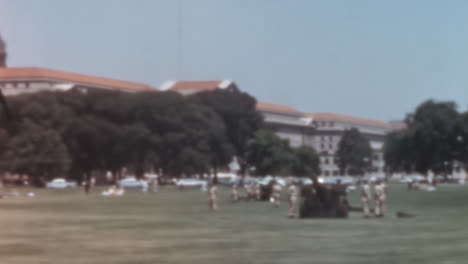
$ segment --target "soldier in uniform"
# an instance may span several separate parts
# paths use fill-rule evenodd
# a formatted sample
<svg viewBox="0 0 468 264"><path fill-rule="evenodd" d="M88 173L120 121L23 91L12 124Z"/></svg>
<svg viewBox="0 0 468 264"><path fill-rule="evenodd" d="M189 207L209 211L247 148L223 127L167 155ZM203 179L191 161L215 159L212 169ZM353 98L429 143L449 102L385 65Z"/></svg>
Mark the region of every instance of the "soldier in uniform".
<svg viewBox="0 0 468 264"><path fill-rule="evenodd" d="M238 199L238 187L236 183L234 183L232 184L231 193L231 198L233 202L234 202L238 201L239 197Z"/></svg>
<svg viewBox="0 0 468 264"><path fill-rule="evenodd" d="M217 211L218 209L217 201L218 197L217 178L214 178L211 184L210 185L208 192L209 196L209 205L210 211Z"/></svg>
<svg viewBox="0 0 468 264"><path fill-rule="evenodd" d="M375 213L376 217L383 217L385 212L386 189L386 187L385 183L381 180L378 180L374 188L375 209Z"/></svg>
<svg viewBox="0 0 468 264"><path fill-rule="evenodd" d="M368 181L367 180L363 180L361 188L361 200L362 204L363 212L364 217L367 218L370 216L370 203L372 196L371 191L371 187Z"/></svg>
<svg viewBox="0 0 468 264"><path fill-rule="evenodd" d="M252 182L248 182L250 183L245 183L244 187L245 191L245 199L249 201L254 198L255 194L254 196L254 183Z"/></svg>
<svg viewBox="0 0 468 264"><path fill-rule="evenodd" d="M151 183L152 191L153 192L155 193L158 192L159 183L158 180L159 182L159 177L152 179Z"/></svg>
<svg viewBox="0 0 468 264"><path fill-rule="evenodd" d="M270 201L276 206L274 207L279 207L280 203L280 199L282 187L281 186L278 182L274 181L272 187L272 195L270 199Z"/></svg>
<svg viewBox="0 0 468 264"><path fill-rule="evenodd" d="M257 201L260 201L261 199L261 185L258 183L256 183L255 186L255 197Z"/></svg>
<svg viewBox="0 0 468 264"><path fill-rule="evenodd" d="M291 218L296 218L297 216L297 211L298 189L294 181L291 181L288 189L288 193L289 197L288 196L289 204L289 211L288 216Z"/></svg>

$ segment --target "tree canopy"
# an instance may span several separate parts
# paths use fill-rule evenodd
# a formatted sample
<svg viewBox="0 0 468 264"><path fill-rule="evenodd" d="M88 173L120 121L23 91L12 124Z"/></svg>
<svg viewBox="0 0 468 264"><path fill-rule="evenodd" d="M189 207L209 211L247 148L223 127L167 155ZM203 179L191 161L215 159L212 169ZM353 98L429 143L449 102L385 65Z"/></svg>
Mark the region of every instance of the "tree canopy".
<svg viewBox="0 0 468 264"><path fill-rule="evenodd" d="M100 90L85 91L76 89L64 92L44 92L8 97L8 104L14 119L13 123L2 122L0 142L4 161L1 165L1 170L19 173L26 173L36 178L63 175L67 175L80 181L85 176L94 171L111 171L116 172L125 166L141 177L143 172L152 169L162 170L164 174L178 177L186 175L203 175L217 169L226 167L234 155L242 156L247 142L261 125L262 119L255 109L255 99L246 93L215 91L191 97L184 96L174 92L159 92L129 93ZM38 160L47 153L48 157ZM2 121L7 117L2 114Z"/></svg>
<svg viewBox="0 0 468 264"><path fill-rule="evenodd" d="M232 145L233 150L239 161L241 166L241 172L243 173L247 167L247 148L250 140L259 129L263 127L263 119L260 113L256 109L256 102L255 98L246 93L235 90L220 90L198 93L192 96L192 100L198 102L211 108L223 119L226 129L227 136L229 141Z"/></svg>
<svg viewBox="0 0 468 264"><path fill-rule="evenodd" d="M66 176L81 181L97 171L112 171L115 175L125 167L139 177L149 170L162 171L164 175L175 177L192 176L196 175L203 176L227 167L235 155L244 169L250 166L256 167L258 175L275 174L287 174L299 176L305 176L318 173L318 156L312 148L291 149L287 140L280 139L271 131L263 130L263 120L261 115L256 109L256 99L247 94L236 90L217 90L186 96L173 92L151 92L129 93L101 90L87 90L74 89L66 92L43 92L9 97L8 102L13 122L2 122L0 133L1 157L0 170L31 175L35 183L51 177Z"/></svg>
<svg viewBox="0 0 468 264"><path fill-rule="evenodd" d="M342 174L347 174L355 176L364 174L370 167L371 161L372 151L370 145L369 140L355 128L345 131L338 145L338 149L336 153L337 160L338 166Z"/></svg>
<svg viewBox="0 0 468 264"><path fill-rule="evenodd" d="M387 167L390 171L415 171L424 174L431 170L437 173L447 174L451 171L455 161L466 163L467 158L468 120L467 113L458 113L456 104L452 102L437 102L432 100L428 100L419 105L413 113L408 114L405 121L407 125L406 129L389 134L385 146L385 159Z"/></svg>
<svg viewBox="0 0 468 264"><path fill-rule="evenodd" d="M255 137L250 140L247 149L247 154L246 156L248 163L252 165L255 169L255 173L262 176L271 175L289 175L301 177L305 177L316 176L319 172L319 159L318 155L314 149L310 147L304 146L297 148L291 148L289 144L288 140L282 139L269 130L260 130L255 133Z"/></svg>

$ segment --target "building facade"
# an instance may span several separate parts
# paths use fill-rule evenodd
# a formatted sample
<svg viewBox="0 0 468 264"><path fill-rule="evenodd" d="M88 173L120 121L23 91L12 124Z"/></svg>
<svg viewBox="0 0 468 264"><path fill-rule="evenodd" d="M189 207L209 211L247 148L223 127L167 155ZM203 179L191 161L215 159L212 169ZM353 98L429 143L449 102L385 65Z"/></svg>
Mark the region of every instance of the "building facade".
<svg viewBox="0 0 468 264"><path fill-rule="evenodd" d="M383 147L386 135L390 130L390 124L383 122L344 115L331 113L311 113L306 115L312 118L316 131L313 137L313 147L320 155L320 165L323 176L336 176L340 174L339 168L336 159L336 153L338 149L338 145L344 132L352 128L356 128L369 140L372 151L372 157L369 161L371 166L371 172L379 176L383 175L385 166L383 154Z"/></svg>
<svg viewBox="0 0 468 264"><path fill-rule="evenodd" d="M258 102L256 106L257 110L261 113L267 126L281 138L287 139L292 147L309 146L314 148L320 154L320 167L322 172L322 176L338 176L340 173L336 160L336 154L340 140L344 132L352 128L358 129L362 134L368 138L373 152L371 160L371 172L380 177L384 172L383 146L386 134L391 130L390 124L384 122L356 117L331 113L305 113L288 106L263 102ZM232 81L183 81L179 82L169 81L161 85L161 89L175 91L185 95L217 89L239 89Z"/></svg>
<svg viewBox="0 0 468 264"><path fill-rule="evenodd" d="M309 146L313 146L313 137L315 129L312 123L312 119L307 117L301 112L293 108L287 106L262 102L258 102L256 107L263 117L266 125L280 137L280 138L287 139L292 147Z"/></svg>

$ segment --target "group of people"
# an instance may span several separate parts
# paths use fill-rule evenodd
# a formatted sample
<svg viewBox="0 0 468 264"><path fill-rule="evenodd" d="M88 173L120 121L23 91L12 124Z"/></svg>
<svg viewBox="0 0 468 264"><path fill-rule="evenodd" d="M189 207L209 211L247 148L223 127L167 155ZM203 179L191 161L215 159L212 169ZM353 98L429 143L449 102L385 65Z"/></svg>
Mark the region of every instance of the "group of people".
<svg viewBox="0 0 468 264"><path fill-rule="evenodd" d="M253 182L243 184L245 194L242 196L239 195L239 185L235 183L231 185L231 199L234 203L242 199L246 201L255 200L261 201L264 196L269 194L268 200L276 207L280 206L282 188L281 184L273 180L267 186L263 186L259 183ZM288 215L290 218L294 218L298 216L297 204L299 199L299 189L294 181L290 181L288 184L288 194L289 208ZM209 202L209 206L210 210L214 212L218 210L218 199L219 193L216 179L213 179L212 183L209 186L208 190ZM266 189L269 193L264 193Z"/></svg>
<svg viewBox="0 0 468 264"><path fill-rule="evenodd" d="M238 184L234 183L232 184L231 189L231 199L233 202L237 202L241 199L248 201L253 200L261 200L261 193L262 193L261 189L261 185L258 183L251 182L249 183L245 183L243 186L245 195L240 197L239 192L239 188Z"/></svg>
<svg viewBox="0 0 468 264"><path fill-rule="evenodd" d="M368 219L371 215L371 210L375 216L376 217L384 217L385 211L385 207L387 188L386 184L382 180L378 180L373 186L368 180L363 180L361 187L361 197L363 216ZM371 209L371 202L374 201L374 208L372 211Z"/></svg>
<svg viewBox="0 0 468 264"><path fill-rule="evenodd" d="M339 182L336 186L321 188L312 188L309 210L321 209L322 212L316 212L312 213L312 218L316 213L318 217L340 217L341 207L345 207L350 208L346 198L346 192ZM361 183L361 197L363 217L367 218L372 216L379 217L384 217L385 213L385 206L387 195L387 187L383 180L378 180L374 183L364 179ZM235 202L242 199L247 201L252 200L262 200L265 196L264 190L269 190L268 200L276 207L279 207L281 199L282 185L274 180L265 186L253 182L244 184L245 195L239 196L239 184L232 184L231 191L231 200ZM291 219L298 217L298 209L301 192L295 181L289 181L287 188L289 206L288 215ZM208 192L209 196L209 207L211 211L218 211L218 187L215 179L209 186ZM330 196L330 201L327 200L317 203L316 199ZM325 195L324 190L329 190L329 195ZM306 198L309 197L305 194L301 194ZM330 204L327 208L323 206Z"/></svg>

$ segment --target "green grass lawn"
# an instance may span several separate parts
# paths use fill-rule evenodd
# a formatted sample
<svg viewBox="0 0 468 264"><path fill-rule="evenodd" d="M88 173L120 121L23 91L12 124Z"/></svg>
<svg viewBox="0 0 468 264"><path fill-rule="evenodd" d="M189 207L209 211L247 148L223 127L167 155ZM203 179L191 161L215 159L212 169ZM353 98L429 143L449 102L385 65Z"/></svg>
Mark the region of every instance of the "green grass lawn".
<svg viewBox="0 0 468 264"><path fill-rule="evenodd" d="M143 194L137 191L130 191L123 197L101 197L96 188L91 196L85 196L81 190L34 190L38 196L34 198L23 197L0 199L0 263L71 263L204 263L378 263L468 263L468 186L440 186L436 192L408 192L403 185L392 185L389 194L389 213L400 210L417 214L415 218L397 219L389 215L384 219L363 219L360 214L354 213L349 220L322 219L292 220L287 218L287 203L283 203L280 208L274 208L267 202L241 202L233 204L228 200L229 189L221 189L223 196L218 213L208 213L207 195L197 190L178 191L170 187L164 188L158 193ZM357 205L357 192L351 195L352 204Z"/></svg>

